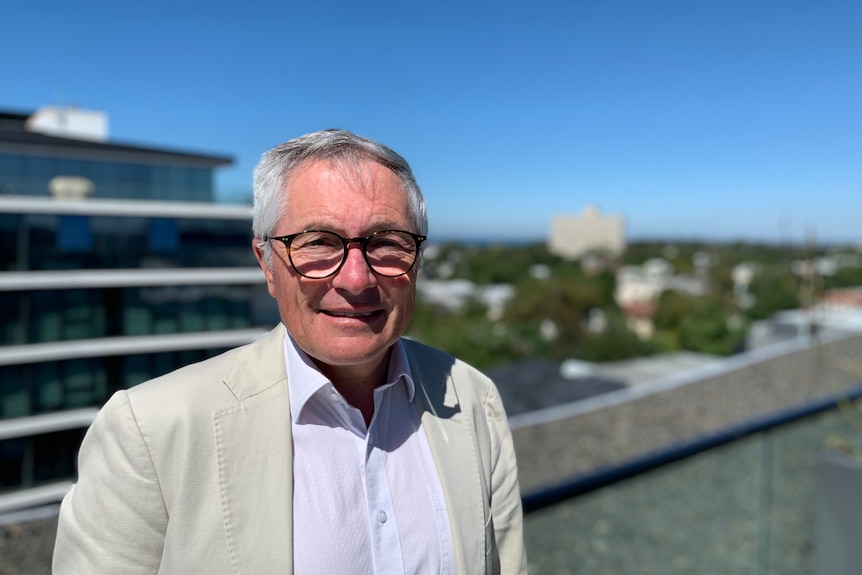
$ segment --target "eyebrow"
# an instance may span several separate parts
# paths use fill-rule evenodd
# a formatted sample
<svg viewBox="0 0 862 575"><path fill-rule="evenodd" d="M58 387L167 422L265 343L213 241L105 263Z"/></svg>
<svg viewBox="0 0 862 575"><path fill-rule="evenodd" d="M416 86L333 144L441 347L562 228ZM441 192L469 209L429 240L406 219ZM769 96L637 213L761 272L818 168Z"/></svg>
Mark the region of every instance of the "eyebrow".
<svg viewBox="0 0 862 575"><path fill-rule="evenodd" d="M388 230L401 230L408 231L409 225L397 224L390 220L386 220L364 228L360 235L365 236L379 231ZM339 230L335 228L330 224L326 224L317 222L311 222L303 227L301 231L311 230L330 231L337 233L345 236L343 228Z"/></svg>

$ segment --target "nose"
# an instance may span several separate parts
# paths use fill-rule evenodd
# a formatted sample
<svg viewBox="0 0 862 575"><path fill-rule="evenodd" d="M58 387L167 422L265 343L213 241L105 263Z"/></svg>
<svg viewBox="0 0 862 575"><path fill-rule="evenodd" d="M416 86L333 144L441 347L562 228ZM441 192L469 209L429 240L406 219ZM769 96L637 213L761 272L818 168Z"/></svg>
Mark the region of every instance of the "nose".
<svg viewBox="0 0 862 575"><path fill-rule="evenodd" d="M346 258L341 268L333 278L332 283L333 287L345 290L352 293L359 293L377 285L377 277L369 267L364 257L362 248L358 243L354 243L348 246Z"/></svg>

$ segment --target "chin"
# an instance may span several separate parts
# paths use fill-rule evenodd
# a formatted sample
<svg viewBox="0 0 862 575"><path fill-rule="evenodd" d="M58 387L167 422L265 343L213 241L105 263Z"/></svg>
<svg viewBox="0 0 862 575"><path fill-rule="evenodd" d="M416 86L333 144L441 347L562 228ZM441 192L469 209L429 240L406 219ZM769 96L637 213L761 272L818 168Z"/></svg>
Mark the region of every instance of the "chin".
<svg viewBox="0 0 862 575"><path fill-rule="evenodd" d="M356 346L340 346L335 348L321 349L317 359L326 364L336 366L344 366L363 365L382 360L394 342L390 343L380 342L380 344Z"/></svg>

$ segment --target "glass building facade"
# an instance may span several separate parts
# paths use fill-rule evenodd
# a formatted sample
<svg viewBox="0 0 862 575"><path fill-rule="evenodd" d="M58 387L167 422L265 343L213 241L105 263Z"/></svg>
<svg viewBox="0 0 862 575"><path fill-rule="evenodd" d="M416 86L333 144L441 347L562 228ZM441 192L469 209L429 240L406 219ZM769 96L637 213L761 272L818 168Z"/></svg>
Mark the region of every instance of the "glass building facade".
<svg viewBox="0 0 862 575"><path fill-rule="evenodd" d="M0 192L7 195L44 195L48 193L51 180L56 176L85 178L93 184L92 198L144 199L174 201L211 202L213 198L213 176L211 168L192 166L170 165L151 165L126 161L108 162L104 160L37 156L9 153L0 153Z"/></svg>
<svg viewBox="0 0 862 575"><path fill-rule="evenodd" d="M124 217L72 214L36 214L0 213L0 244L11 247L0 251L0 271L26 271L75 269L184 268L207 267L252 267L257 265L251 247L250 218L233 220L210 218L139 217L129 216Z"/></svg>
<svg viewBox="0 0 862 575"><path fill-rule="evenodd" d="M74 476L77 450L85 432L83 428L72 429L0 440L0 494L24 488L36 487Z"/></svg>
<svg viewBox="0 0 862 575"><path fill-rule="evenodd" d="M116 391L129 388L145 381L225 351L224 348L171 351L154 353L107 355L95 357L84 357L42 362L0 367L0 418L16 418L89 407L99 407Z"/></svg>
<svg viewBox="0 0 862 575"><path fill-rule="evenodd" d="M213 203L213 169L231 162L226 158L29 132L26 115L0 111L0 388L0 512L27 493L53 487L60 495L75 476L75 459L82 436L98 409L114 393L254 339L278 323L278 314L251 249L251 206L224 206Z"/></svg>
<svg viewBox="0 0 862 575"><path fill-rule="evenodd" d="M250 328L255 320L257 299L264 296L262 286L242 285L165 285L139 287L10 291L0 292L0 336L5 345L22 345L84 339L238 329Z"/></svg>
<svg viewBox="0 0 862 575"><path fill-rule="evenodd" d="M98 409L113 393L223 352L236 345L201 346L184 349L161 349L137 353L135 345L123 350L123 341L139 342L184 334L195 340L209 333L248 332L273 326L279 319L252 252L250 210L239 208L221 215L208 204L197 205L197 217L166 217L159 203L112 204L85 199L86 205L97 207L91 215L82 214L79 203L31 200L34 213L15 213L0 199L0 236L4 246L15 246L0 253L0 426L0 495L74 479L74 458L85 428L76 428L4 438L2 422L58 415L73 410ZM69 351L69 344L119 342L120 352ZM14 360L14 351L46 349L45 358ZM197 271L208 273L204 281L192 274ZM3 280L14 276L17 284L3 284Z"/></svg>

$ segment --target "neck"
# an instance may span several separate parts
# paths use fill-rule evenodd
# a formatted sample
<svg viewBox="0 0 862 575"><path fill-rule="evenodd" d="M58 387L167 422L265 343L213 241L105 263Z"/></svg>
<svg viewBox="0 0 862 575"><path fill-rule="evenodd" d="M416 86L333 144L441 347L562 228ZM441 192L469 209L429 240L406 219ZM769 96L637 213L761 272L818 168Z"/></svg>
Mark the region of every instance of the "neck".
<svg viewBox="0 0 862 575"><path fill-rule="evenodd" d="M373 394L375 389L384 383L387 375L391 350L385 354L381 360L371 365L342 366L334 365L325 365L318 363L318 367L323 374L327 376L334 386L350 405L361 411L367 427L370 423L374 412L374 401Z"/></svg>

